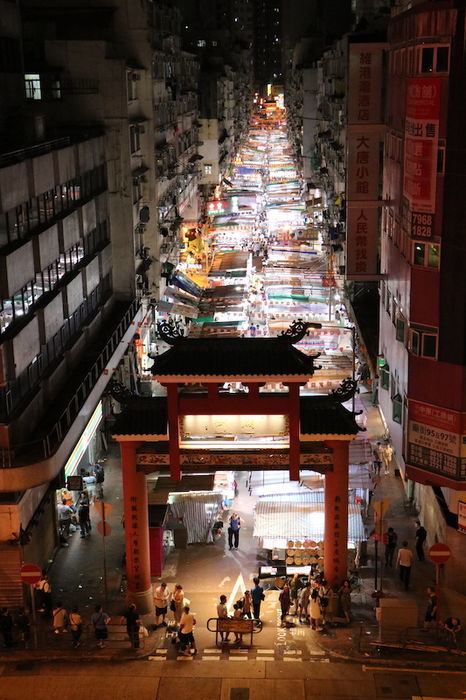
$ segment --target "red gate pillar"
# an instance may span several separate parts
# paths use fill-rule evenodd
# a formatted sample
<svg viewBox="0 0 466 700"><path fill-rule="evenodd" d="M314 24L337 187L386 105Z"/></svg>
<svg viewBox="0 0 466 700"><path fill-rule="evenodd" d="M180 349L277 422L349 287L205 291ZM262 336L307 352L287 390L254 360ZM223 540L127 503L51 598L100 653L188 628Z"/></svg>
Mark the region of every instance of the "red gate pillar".
<svg viewBox="0 0 466 700"><path fill-rule="evenodd" d="M289 419L289 462L290 480L295 481L300 481L300 385L297 383L290 383L288 386L289 397L288 395L289 407L288 411Z"/></svg>
<svg viewBox="0 0 466 700"><path fill-rule="evenodd" d="M166 384L167 392L168 425L169 435L169 448L170 470L170 474L172 481L177 482L181 481L182 476L181 471L179 428L178 397L178 385L169 383Z"/></svg>
<svg viewBox="0 0 466 700"><path fill-rule="evenodd" d="M349 445L348 441L330 440L325 444L333 450L333 471L325 473L325 524L324 547L324 577L330 585L339 584L347 577L348 539L348 473Z"/></svg>
<svg viewBox="0 0 466 700"><path fill-rule="evenodd" d="M129 601L135 603L138 613L142 615L153 612L153 596L150 571L149 529L148 514L148 499L145 473L137 471L136 462L136 451L141 443L130 441L121 441L120 446L121 455L124 507L125 541L127 584L128 588L127 595Z"/></svg>

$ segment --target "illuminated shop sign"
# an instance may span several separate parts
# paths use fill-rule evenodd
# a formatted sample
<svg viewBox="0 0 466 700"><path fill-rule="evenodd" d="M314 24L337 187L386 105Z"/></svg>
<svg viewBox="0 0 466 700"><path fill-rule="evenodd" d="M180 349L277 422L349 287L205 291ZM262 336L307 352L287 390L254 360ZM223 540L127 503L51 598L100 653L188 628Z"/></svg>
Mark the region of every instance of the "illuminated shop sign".
<svg viewBox="0 0 466 700"><path fill-rule="evenodd" d="M103 412L102 402L99 402L81 436L71 454L65 466L65 478L67 478L75 472L80 461L85 451L93 437L102 418Z"/></svg>

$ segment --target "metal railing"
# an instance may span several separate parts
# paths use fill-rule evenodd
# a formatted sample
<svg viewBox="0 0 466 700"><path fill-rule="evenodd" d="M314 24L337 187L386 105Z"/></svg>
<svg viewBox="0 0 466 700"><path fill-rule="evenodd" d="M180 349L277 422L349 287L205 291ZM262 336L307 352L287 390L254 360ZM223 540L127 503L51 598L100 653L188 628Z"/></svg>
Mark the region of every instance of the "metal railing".
<svg viewBox="0 0 466 700"><path fill-rule="evenodd" d="M110 289L110 278L107 276L80 305L69 319L65 322L57 333L52 337L20 375L14 380L9 382L4 386L0 388L0 420L7 420L25 397L37 387L44 372L60 355L66 347L80 332L83 325L96 310L101 303L104 296Z"/></svg>

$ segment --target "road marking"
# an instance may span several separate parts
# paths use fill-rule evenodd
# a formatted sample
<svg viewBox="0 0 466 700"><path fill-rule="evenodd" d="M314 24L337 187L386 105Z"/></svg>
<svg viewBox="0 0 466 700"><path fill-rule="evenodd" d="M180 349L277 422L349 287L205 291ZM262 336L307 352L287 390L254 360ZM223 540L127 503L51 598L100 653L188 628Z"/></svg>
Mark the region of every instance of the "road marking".
<svg viewBox="0 0 466 700"><path fill-rule="evenodd" d="M269 657L265 656L266 657L256 657L255 661L259 661L268 662L274 660Z"/></svg>
<svg viewBox="0 0 466 700"><path fill-rule="evenodd" d="M321 656L325 655L326 652L322 650L311 650L310 653L313 656Z"/></svg>
<svg viewBox="0 0 466 700"><path fill-rule="evenodd" d="M156 649L155 654L158 655L166 655L168 650L166 649Z"/></svg>
<svg viewBox="0 0 466 700"><path fill-rule="evenodd" d="M150 656L149 655L148 660L153 661L166 661L166 660L165 656Z"/></svg>
<svg viewBox="0 0 466 700"><path fill-rule="evenodd" d="M235 602L237 598L243 598L243 592L247 587L245 583L241 572L238 576L233 588L233 589L227 602L227 610L231 611ZM237 594L240 593L240 595Z"/></svg>
<svg viewBox="0 0 466 700"><path fill-rule="evenodd" d="M231 661L242 661L246 658L247 660L247 657L241 656L232 656L227 659L224 660Z"/></svg>
<svg viewBox="0 0 466 700"><path fill-rule="evenodd" d="M221 660L219 656L202 656L201 660L204 661L219 661Z"/></svg>
<svg viewBox="0 0 466 700"><path fill-rule="evenodd" d="M219 655L223 652L219 649L204 649L203 652L203 654L217 654Z"/></svg>
<svg viewBox="0 0 466 700"><path fill-rule="evenodd" d="M257 649L257 654L274 654L274 650L272 649Z"/></svg>
<svg viewBox="0 0 466 700"><path fill-rule="evenodd" d="M288 662L298 662L303 660L301 658L285 657L287 656L283 657L283 661Z"/></svg>
<svg viewBox="0 0 466 700"><path fill-rule="evenodd" d="M431 669L413 669L398 667L394 667L372 666L362 665L362 669L364 672L379 671L395 672L408 673L413 673L417 674L419 673L442 674L466 675L466 671L454 671Z"/></svg>
<svg viewBox="0 0 466 700"><path fill-rule="evenodd" d="M177 661L186 661L191 660L194 658L190 655L191 656L187 656L181 655L182 656L177 656Z"/></svg>
<svg viewBox="0 0 466 700"><path fill-rule="evenodd" d="M227 576L219 583L219 587L222 588L225 584L231 580L231 577Z"/></svg>

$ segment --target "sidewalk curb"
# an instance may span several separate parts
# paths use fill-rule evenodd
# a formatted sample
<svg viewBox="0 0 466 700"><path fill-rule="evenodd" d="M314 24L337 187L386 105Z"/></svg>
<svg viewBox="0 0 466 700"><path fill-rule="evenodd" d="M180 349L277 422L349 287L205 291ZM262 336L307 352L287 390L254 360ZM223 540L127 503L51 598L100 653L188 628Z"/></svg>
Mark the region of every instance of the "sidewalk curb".
<svg viewBox="0 0 466 700"><path fill-rule="evenodd" d="M7 664L29 662L45 662L49 663L60 662L99 662L103 661L110 662L123 662L142 660L146 660L148 656L153 655L157 645L155 645L150 649L145 650L141 653L134 653L131 649L125 650L121 650L121 653L112 653L98 654L91 651L84 651L75 653L67 652L60 653L60 650L41 651L29 650L19 650L13 651L9 654L0 653L0 664Z"/></svg>

